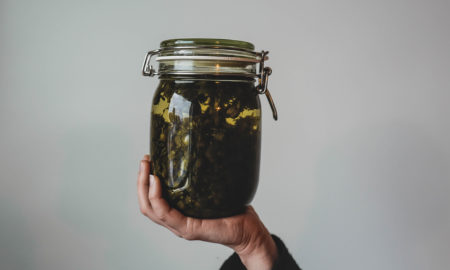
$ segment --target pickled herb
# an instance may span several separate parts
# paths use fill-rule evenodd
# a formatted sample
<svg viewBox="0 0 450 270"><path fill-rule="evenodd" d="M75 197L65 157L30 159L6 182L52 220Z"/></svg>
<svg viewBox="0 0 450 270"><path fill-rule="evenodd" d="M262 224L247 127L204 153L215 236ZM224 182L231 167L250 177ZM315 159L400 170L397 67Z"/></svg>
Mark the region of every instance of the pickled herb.
<svg viewBox="0 0 450 270"><path fill-rule="evenodd" d="M179 78L161 78L160 84L154 95L151 120L151 158L153 162L153 173L159 177L163 186L163 195L170 205L188 216L203 218L216 218L239 214L252 199L256 190L259 174L261 134L261 116L260 103L253 81L245 80L230 80Z"/></svg>

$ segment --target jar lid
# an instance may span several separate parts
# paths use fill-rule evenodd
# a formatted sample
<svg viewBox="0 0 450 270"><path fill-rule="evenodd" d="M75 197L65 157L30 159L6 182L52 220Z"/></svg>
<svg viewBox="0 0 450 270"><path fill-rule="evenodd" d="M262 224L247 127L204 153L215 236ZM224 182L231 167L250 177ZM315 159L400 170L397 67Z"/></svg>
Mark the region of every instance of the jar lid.
<svg viewBox="0 0 450 270"><path fill-rule="evenodd" d="M160 42L160 49L149 52L144 65L144 75L218 75L258 77L257 70L257 63L262 67L265 60L268 60L267 51L255 52L253 44L248 42L228 39L192 38L183 38L179 39L171 39ZM150 58L154 55L156 56L156 61L160 64L157 72L150 64Z"/></svg>
<svg viewBox="0 0 450 270"><path fill-rule="evenodd" d="M261 61L261 57L258 53L254 52L254 45L248 42L235 40L225 39L193 38L184 38L180 39L172 39L161 42L160 47L160 56L156 57L156 61L160 62L174 60L185 60L208 61L211 62L217 61L252 63L258 63ZM204 72L220 74L228 71L217 69L221 63L216 63L212 65L213 69L208 72L205 68L205 63L197 63L204 68L200 69ZM234 70L234 72L238 72L240 70Z"/></svg>
<svg viewBox="0 0 450 270"><path fill-rule="evenodd" d="M178 39L171 39L160 42L160 47L163 48L179 47L188 46L207 46L224 47L233 48L251 51L254 51L255 48L253 44L245 41L234 40L228 39L223 39L201 38L182 38Z"/></svg>

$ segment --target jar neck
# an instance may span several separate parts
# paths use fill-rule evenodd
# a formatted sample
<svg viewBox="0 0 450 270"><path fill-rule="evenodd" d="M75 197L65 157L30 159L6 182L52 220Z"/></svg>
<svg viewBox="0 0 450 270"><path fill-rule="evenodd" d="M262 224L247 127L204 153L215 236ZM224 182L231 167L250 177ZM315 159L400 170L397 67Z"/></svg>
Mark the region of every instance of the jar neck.
<svg viewBox="0 0 450 270"><path fill-rule="evenodd" d="M201 75L224 76L233 76L254 78L256 73L256 63L220 60L221 59L213 60L196 60L182 59L172 60L159 60L159 74L164 75L169 75L173 74L182 75L193 75L197 76Z"/></svg>

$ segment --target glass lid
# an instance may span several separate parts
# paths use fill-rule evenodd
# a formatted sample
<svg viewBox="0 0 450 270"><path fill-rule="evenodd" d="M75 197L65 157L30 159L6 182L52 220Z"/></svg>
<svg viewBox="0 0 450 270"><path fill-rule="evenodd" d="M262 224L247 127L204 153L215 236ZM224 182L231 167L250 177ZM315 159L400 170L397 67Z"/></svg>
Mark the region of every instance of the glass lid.
<svg viewBox="0 0 450 270"><path fill-rule="evenodd" d="M163 41L159 44L162 49L166 48L179 47L191 46L190 47L206 46L210 46L220 48L226 47L227 48L232 48L251 51L254 51L255 48L253 44L245 41L226 39L201 38L200 38L182 38L178 39L171 39Z"/></svg>

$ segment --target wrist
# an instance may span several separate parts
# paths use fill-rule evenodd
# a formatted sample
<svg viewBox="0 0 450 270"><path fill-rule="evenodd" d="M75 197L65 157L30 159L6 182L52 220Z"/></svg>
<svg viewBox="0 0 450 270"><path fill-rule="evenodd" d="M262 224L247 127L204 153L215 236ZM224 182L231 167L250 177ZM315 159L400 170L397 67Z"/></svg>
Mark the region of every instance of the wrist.
<svg viewBox="0 0 450 270"><path fill-rule="evenodd" d="M245 265L248 270L258 269L259 270L270 270L278 256L277 248L276 244L268 232L251 239L244 247L234 249L240 258L242 263Z"/></svg>

